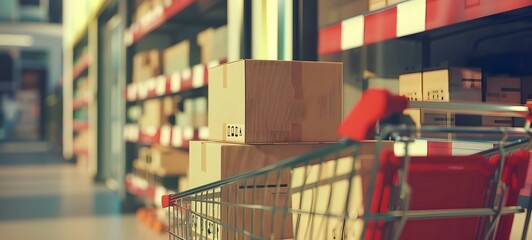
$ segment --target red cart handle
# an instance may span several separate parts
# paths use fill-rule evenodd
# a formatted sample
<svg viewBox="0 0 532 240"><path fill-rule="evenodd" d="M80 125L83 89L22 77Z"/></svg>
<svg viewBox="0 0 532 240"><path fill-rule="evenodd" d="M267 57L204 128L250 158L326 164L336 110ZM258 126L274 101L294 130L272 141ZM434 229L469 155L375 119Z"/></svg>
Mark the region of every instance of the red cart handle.
<svg viewBox="0 0 532 240"><path fill-rule="evenodd" d="M388 91L383 89L367 89L362 95L360 99L340 126L338 130L339 135L355 141L359 141L372 139L375 132L375 126L378 121L385 119L396 113L400 113L407 108L408 104L407 98L403 96L393 95Z"/></svg>
<svg viewBox="0 0 532 240"><path fill-rule="evenodd" d="M168 195L163 195L161 198L161 203L163 208L166 208L172 205L171 196L171 194L166 194Z"/></svg>

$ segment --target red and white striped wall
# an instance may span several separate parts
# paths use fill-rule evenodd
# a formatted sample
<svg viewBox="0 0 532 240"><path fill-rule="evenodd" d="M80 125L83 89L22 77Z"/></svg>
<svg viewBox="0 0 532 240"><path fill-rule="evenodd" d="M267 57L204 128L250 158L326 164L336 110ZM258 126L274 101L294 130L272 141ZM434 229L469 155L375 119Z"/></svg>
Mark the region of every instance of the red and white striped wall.
<svg viewBox="0 0 532 240"><path fill-rule="evenodd" d="M396 38L446 26L487 16L526 7L532 5L532 1L528 0L408 0L378 11L350 18L345 20L340 23L326 27L320 30L319 35L318 54L322 55L350 49L382 41Z"/></svg>

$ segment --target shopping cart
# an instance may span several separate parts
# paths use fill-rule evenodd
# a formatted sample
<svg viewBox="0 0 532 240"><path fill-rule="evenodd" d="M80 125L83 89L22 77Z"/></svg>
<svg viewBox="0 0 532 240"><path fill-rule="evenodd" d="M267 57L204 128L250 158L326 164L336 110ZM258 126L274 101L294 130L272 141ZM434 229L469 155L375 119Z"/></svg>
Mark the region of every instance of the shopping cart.
<svg viewBox="0 0 532 240"><path fill-rule="evenodd" d="M407 106L445 109L450 111L471 113L473 111L497 115L526 117L530 121L529 107L473 104L408 103L405 98L391 95L383 90L367 90L339 129L339 133L346 138L338 143L255 170L230 177L176 194L162 196L162 205L168 209L168 230L170 239L429 239L508 239L512 223L513 214L526 212L524 208L517 206L517 198L523 186L529 159L530 132L527 128L417 127L404 123L396 114L402 112ZM497 136L499 140L495 147L469 156L409 156L409 145L422 132L461 134L465 133ZM396 156L389 146L389 140L404 143L404 156ZM529 205L522 236L525 240L530 216Z"/></svg>

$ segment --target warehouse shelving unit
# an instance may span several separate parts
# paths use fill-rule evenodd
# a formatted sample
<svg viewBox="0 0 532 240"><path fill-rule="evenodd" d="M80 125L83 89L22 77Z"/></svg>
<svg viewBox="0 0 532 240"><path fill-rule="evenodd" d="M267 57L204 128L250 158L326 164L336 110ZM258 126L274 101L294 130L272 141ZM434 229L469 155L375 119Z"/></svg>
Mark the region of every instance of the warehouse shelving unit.
<svg viewBox="0 0 532 240"><path fill-rule="evenodd" d="M148 102L159 101L170 98L174 99L171 106L173 111L183 112L186 107L184 102L190 99L205 98L206 102L208 83L208 68L227 62L226 58L213 60L206 62L201 59L201 48L197 43L197 34L209 28L217 28L227 24L227 1L223 0L202 1L190 0L183 1L152 1L152 7L138 15L137 8L133 3L128 3L125 13L126 25L122 39L125 50L126 66L122 91L125 108L123 133L125 174L124 183L127 193L124 203L131 205L124 208L134 210L140 207L160 208L159 197L164 194L186 189L187 176L169 171L165 171L164 167L160 169L150 167L151 156L140 158L139 150L148 148L160 151L179 151L187 154L190 140L203 140L208 138L208 127L189 122L180 122L178 118L162 119L165 124L157 125L144 124L137 116L132 118L132 111L142 112L143 105ZM133 81L135 68L133 60L137 53L150 51L155 49L160 52L184 40L188 40L190 44L189 57L185 60L190 64L181 70L161 72ZM175 159L178 165L184 159Z"/></svg>
<svg viewBox="0 0 532 240"><path fill-rule="evenodd" d="M435 0L410 0L397 3L381 9L353 16L348 16L338 22L322 26L319 31L318 44L319 59L326 61L342 61L344 65L344 111L351 108L364 90L370 87L383 87L399 94L399 75L409 73L416 73L452 67L461 67L481 69L482 98L477 102L487 102L487 86L491 77L514 78L520 79L520 87L511 91L517 92L521 97L520 101L509 103L515 105L524 104L531 96L531 84L532 48L529 43L532 39L532 3L528 1L475 1L457 0L453 1ZM484 142L488 145L500 139L477 138L472 142L459 137L448 142L424 140L414 149L421 155L434 154L466 154L476 152L474 142ZM526 185L519 195L528 196L532 182L532 176L529 171ZM461 124L473 126L484 125L484 119L472 118ZM509 126L523 126L524 119L514 118L510 120ZM526 197L520 197L521 206L527 205ZM495 126L503 126L503 121L494 121ZM509 89L511 82L505 82Z"/></svg>

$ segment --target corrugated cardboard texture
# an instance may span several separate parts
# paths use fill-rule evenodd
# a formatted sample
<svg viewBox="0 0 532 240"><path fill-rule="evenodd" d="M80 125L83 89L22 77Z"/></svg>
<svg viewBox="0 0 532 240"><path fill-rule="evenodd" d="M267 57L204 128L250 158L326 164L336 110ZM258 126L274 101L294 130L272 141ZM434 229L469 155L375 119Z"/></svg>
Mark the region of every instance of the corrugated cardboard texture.
<svg viewBox="0 0 532 240"><path fill-rule="evenodd" d="M447 69L423 72L422 80L423 84L423 100L426 101L449 102L478 102L482 101L482 89L481 84L482 74L479 69L459 68L451 68Z"/></svg>
<svg viewBox="0 0 532 240"><path fill-rule="evenodd" d="M421 101L422 99L423 94L422 81L422 73L421 72L417 73L403 74L399 76L399 94L404 96L406 97L411 101Z"/></svg>
<svg viewBox="0 0 532 240"><path fill-rule="evenodd" d="M247 60L242 60L211 69L209 85L209 123L211 140L247 143L276 143L299 142L330 142L339 140L335 130L341 121L342 113L342 64L335 63ZM245 130L243 138L236 139L224 133L226 126L242 125ZM224 67L227 75L224 81Z"/></svg>
<svg viewBox="0 0 532 240"><path fill-rule="evenodd" d="M512 104L521 104L521 79L514 77L488 77L486 80L486 103Z"/></svg>

